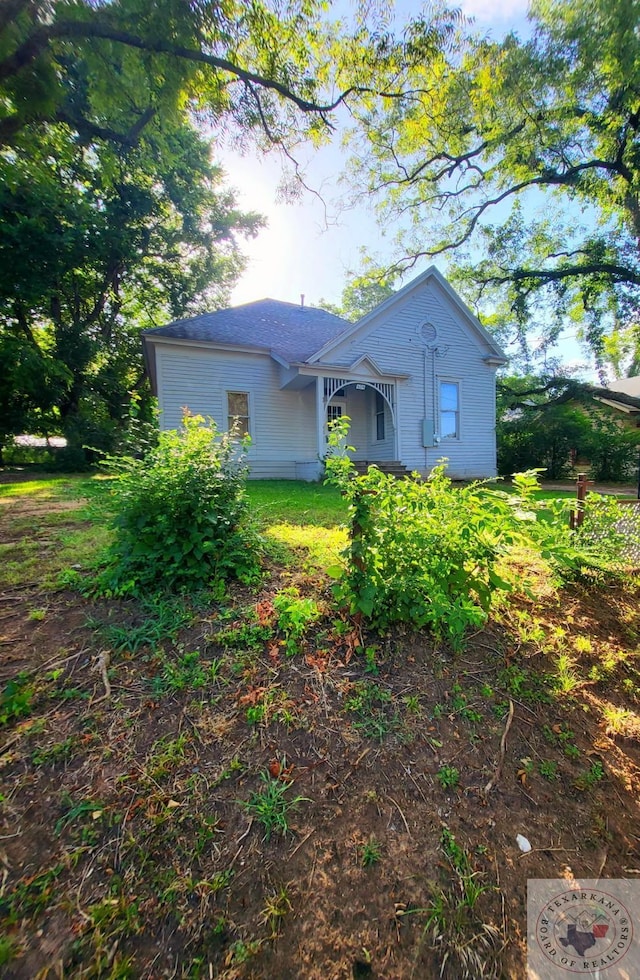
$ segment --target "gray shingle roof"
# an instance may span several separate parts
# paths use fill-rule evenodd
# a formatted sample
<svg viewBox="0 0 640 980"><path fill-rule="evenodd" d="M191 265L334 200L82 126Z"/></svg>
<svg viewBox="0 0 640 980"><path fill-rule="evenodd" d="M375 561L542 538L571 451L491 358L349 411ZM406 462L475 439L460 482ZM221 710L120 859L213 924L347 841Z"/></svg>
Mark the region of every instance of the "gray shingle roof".
<svg viewBox="0 0 640 980"><path fill-rule="evenodd" d="M305 361L328 342L350 327L349 322L324 310L270 299L264 299L239 306L176 321L166 326L144 331L144 336L155 336L195 341L205 341L261 348L275 353L288 362Z"/></svg>

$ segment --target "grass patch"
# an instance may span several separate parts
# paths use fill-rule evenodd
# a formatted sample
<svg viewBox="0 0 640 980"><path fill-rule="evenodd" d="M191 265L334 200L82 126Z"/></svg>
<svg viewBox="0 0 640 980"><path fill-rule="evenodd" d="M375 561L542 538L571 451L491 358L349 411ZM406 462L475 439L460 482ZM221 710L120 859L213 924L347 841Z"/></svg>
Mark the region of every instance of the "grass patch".
<svg viewBox="0 0 640 980"><path fill-rule="evenodd" d="M249 481L247 485L247 495L251 504L252 512L265 528L278 524L288 524L330 528L345 523L347 519L347 503L336 488L314 483L310 484L289 480L267 480L265 481Z"/></svg>
<svg viewBox="0 0 640 980"><path fill-rule="evenodd" d="M253 515L270 545L269 554L273 560L289 566L302 564L306 570L320 570L335 564L347 544L346 524L348 515L346 501L336 488L319 484L311 484L285 480L248 481L247 492Z"/></svg>
<svg viewBox="0 0 640 980"><path fill-rule="evenodd" d="M59 574L71 566L91 567L110 539L110 532L101 526L84 522L81 517L76 516L79 526L70 530L68 526L74 515L66 514L64 530L57 527L58 521L54 520L51 524L40 523L36 537L29 536L7 544L0 544L0 588L19 588L36 583L46 589L57 588Z"/></svg>
<svg viewBox="0 0 640 980"><path fill-rule="evenodd" d="M265 529L267 537L291 550L297 556L302 555L308 568L324 569L336 564L342 551L346 548L348 540L346 528L340 527L307 526L281 523L272 525Z"/></svg>
<svg viewBox="0 0 640 980"><path fill-rule="evenodd" d="M65 501L84 497L94 492L95 483L101 476L71 475L45 475L35 480L24 479L25 481L0 483L0 498L31 498L39 502L52 501Z"/></svg>
<svg viewBox="0 0 640 980"><path fill-rule="evenodd" d="M292 798L288 796L288 785L278 779L274 779L270 774L263 772L261 778L263 785L260 790L252 793L248 801L244 802L243 806L249 814L260 822L265 831L264 841L268 841L274 831L284 835L289 831L289 815L296 810L301 802L310 802L307 797L297 796Z"/></svg>

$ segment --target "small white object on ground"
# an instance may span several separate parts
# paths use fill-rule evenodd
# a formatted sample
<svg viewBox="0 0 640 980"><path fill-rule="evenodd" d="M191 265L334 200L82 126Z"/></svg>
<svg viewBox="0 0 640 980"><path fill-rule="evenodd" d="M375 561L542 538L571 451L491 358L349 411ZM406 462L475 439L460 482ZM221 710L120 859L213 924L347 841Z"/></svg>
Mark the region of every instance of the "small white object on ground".
<svg viewBox="0 0 640 980"><path fill-rule="evenodd" d="M516 841L520 849L523 853L527 853L531 851L532 847L528 839L520 834L516 834Z"/></svg>

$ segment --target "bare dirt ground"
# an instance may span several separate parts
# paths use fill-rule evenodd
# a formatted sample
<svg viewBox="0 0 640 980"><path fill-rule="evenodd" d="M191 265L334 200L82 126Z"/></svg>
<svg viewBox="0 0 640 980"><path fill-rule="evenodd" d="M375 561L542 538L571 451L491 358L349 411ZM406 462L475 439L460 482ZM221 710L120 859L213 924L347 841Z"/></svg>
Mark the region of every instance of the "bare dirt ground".
<svg viewBox="0 0 640 980"><path fill-rule="evenodd" d="M524 975L527 878L628 877L640 873L639 587L600 583L557 589L542 582L536 600L523 595L503 608L458 656L429 637L397 631L374 637L332 612L324 578L274 566L257 594L238 587L222 600L180 604L92 600L67 589L43 589L37 578L0 592L0 940L0 974L7 977L177 977L333 980L363 977L402 980L450 975L518 977ZM273 595L291 584L319 603L322 615L290 649L274 622ZM14 500L0 536L4 563L20 544L16 519L32 524L44 562L58 538L41 527L43 503ZM530 839L532 851L523 855L515 842L518 832ZM56 504L58 520L74 504Z"/></svg>

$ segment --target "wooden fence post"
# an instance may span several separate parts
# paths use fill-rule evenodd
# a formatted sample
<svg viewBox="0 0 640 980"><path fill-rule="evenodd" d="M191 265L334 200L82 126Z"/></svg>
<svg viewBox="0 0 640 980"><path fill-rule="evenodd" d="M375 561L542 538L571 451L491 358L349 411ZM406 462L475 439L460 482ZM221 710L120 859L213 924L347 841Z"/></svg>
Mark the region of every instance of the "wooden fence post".
<svg viewBox="0 0 640 980"><path fill-rule="evenodd" d="M570 528L574 530L583 524L585 513L585 503L588 490L588 483L593 481L588 481L587 475L583 473L578 475L577 482L577 492L576 496L577 504L576 508L570 513Z"/></svg>

